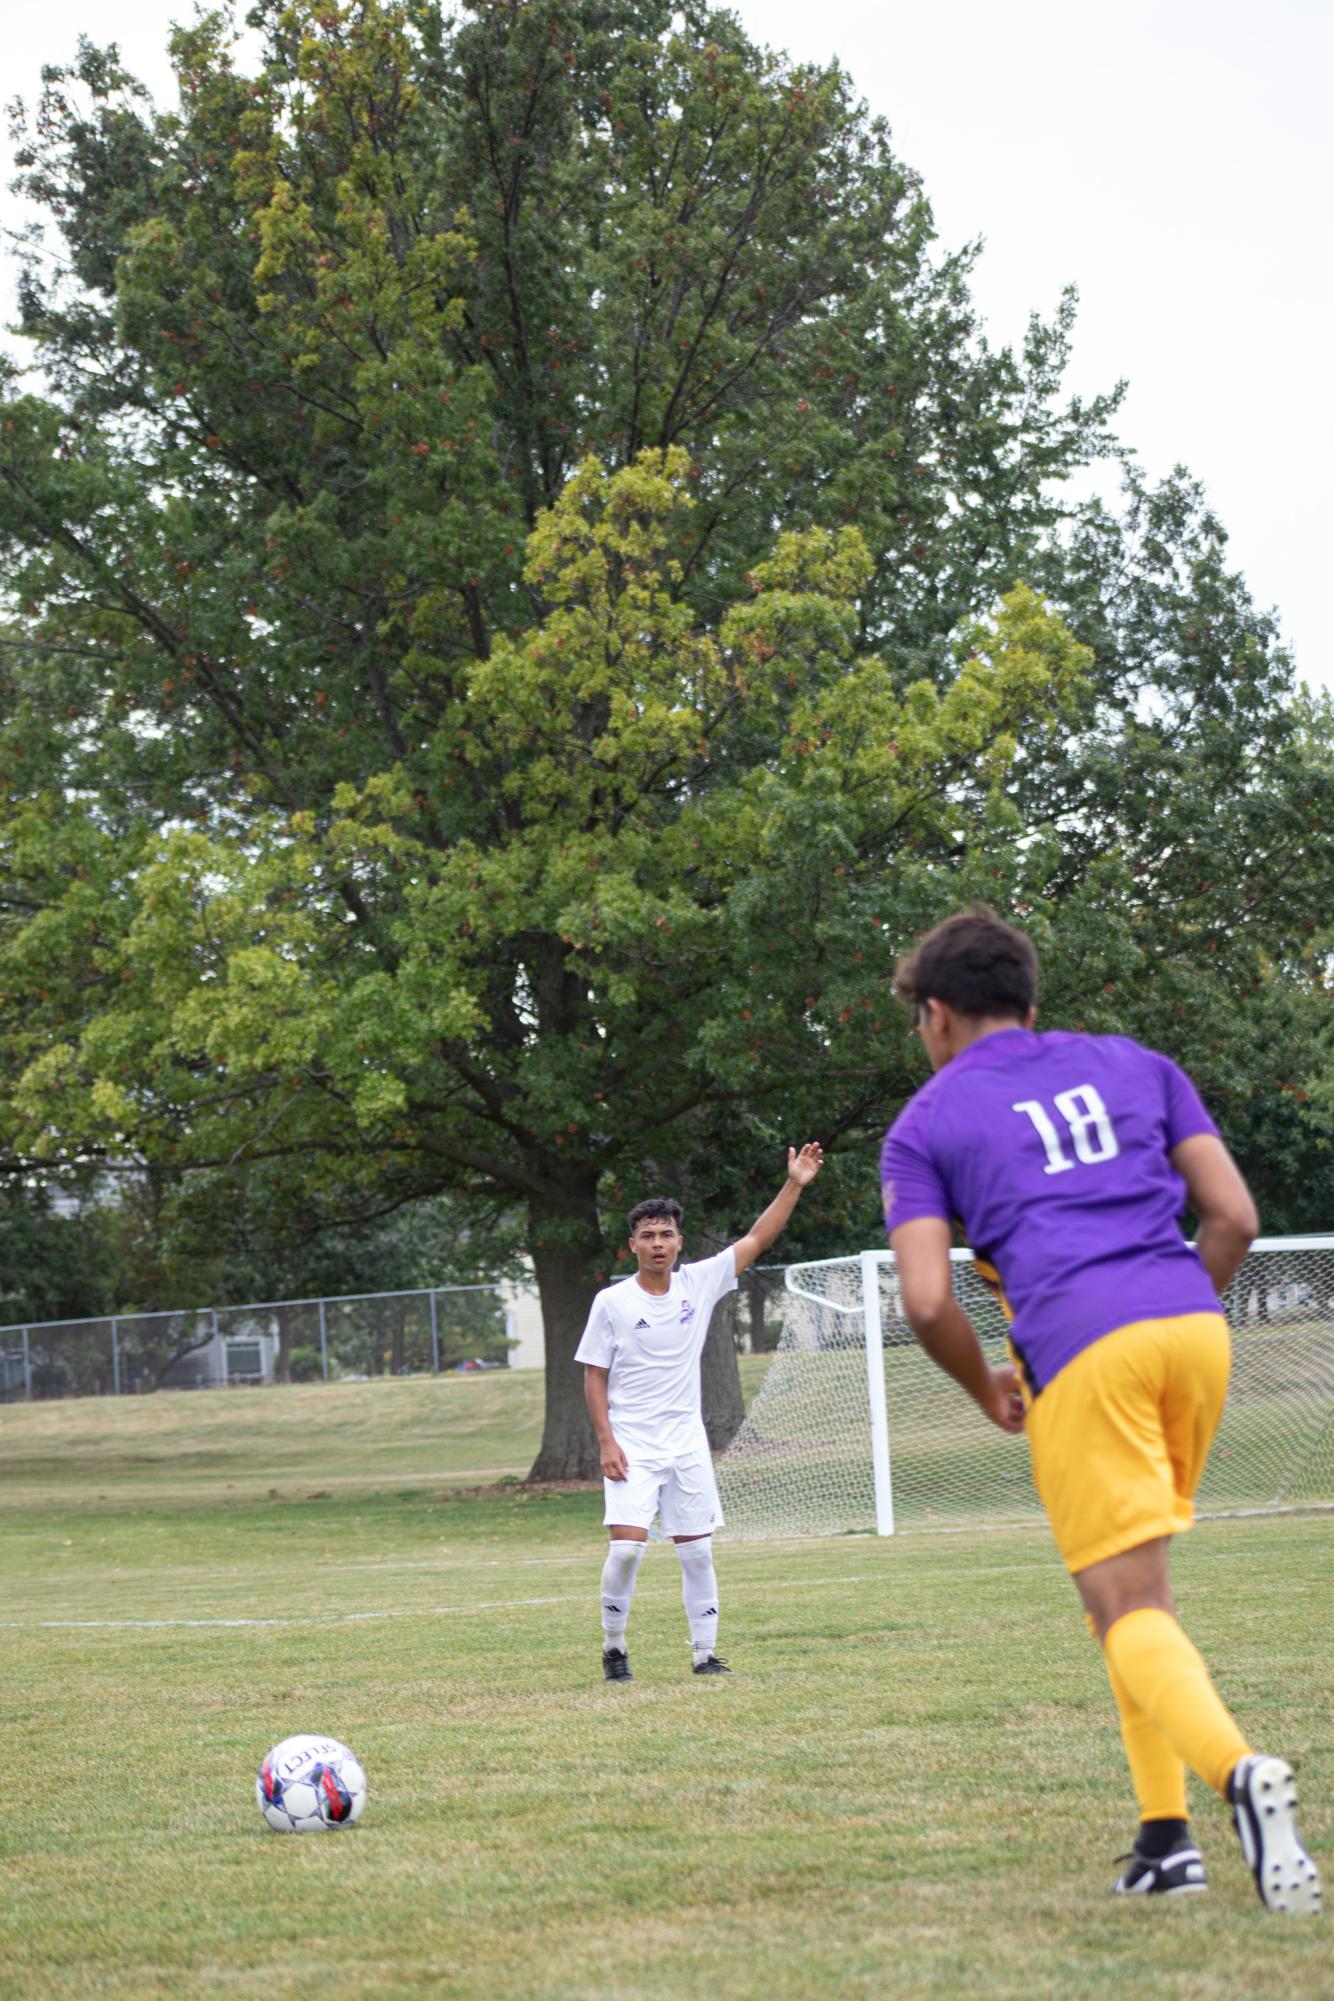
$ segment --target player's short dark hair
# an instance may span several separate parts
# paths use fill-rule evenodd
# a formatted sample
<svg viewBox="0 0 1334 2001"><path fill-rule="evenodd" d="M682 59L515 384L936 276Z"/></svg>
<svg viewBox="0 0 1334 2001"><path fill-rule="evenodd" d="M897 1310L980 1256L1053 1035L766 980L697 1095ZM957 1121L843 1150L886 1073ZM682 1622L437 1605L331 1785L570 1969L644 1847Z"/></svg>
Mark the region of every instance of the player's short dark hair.
<svg viewBox="0 0 1334 2001"><path fill-rule="evenodd" d="M927 999L938 999L966 1017L1026 1017L1036 1000L1038 963L1034 945L1028 935L1009 925L983 904L973 904L927 931L896 967L895 990L901 1001L917 1010Z"/></svg>
<svg viewBox="0 0 1334 2001"><path fill-rule="evenodd" d="M632 1208L627 1218L629 1235L633 1235L641 1221L665 1219L672 1222L679 1231L683 1221L684 1212L680 1204L672 1198L652 1197L641 1201Z"/></svg>

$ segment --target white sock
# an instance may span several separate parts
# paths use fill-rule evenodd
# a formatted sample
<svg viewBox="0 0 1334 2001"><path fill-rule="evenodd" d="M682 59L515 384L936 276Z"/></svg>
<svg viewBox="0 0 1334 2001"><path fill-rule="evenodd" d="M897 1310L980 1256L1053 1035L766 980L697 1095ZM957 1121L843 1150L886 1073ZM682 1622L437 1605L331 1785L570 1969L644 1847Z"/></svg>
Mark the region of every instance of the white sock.
<svg viewBox="0 0 1334 2001"><path fill-rule="evenodd" d="M630 1607L635 1591L638 1570L646 1548L646 1542L611 1539L602 1573L601 1588L602 1620L605 1648L626 1651L625 1637Z"/></svg>
<svg viewBox="0 0 1334 2001"><path fill-rule="evenodd" d="M682 1571L682 1594L696 1665L715 1651L718 1621L718 1592L713 1560L711 1535L675 1544Z"/></svg>

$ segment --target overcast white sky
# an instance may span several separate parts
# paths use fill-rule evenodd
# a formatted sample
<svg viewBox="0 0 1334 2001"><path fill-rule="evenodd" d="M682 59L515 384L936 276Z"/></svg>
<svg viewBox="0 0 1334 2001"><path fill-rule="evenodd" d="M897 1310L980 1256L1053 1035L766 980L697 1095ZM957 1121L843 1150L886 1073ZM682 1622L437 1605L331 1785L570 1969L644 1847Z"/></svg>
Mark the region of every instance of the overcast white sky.
<svg viewBox="0 0 1334 2001"><path fill-rule="evenodd" d="M1120 429L1152 476L1182 461L1203 480L1257 601L1278 607L1304 679L1334 691L1334 646L1327 615L1334 465L1331 203L1334 187L1334 7L1326 0L991 0L818 0L742 0L737 10L754 36L806 59L839 55L872 107L890 119L899 156L922 173L945 244L986 239L974 291L993 339L1018 340L1031 310L1050 311L1067 281L1082 294L1071 385L1085 392L1130 379ZM35 97L41 63L66 59L80 30L119 43L130 67L165 101L173 88L164 52L169 21L189 15L188 0L50 0L8 11L2 95ZM6 224L17 221L13 198L4 196ZM5 318L13 290L4 271Z"/></svg>

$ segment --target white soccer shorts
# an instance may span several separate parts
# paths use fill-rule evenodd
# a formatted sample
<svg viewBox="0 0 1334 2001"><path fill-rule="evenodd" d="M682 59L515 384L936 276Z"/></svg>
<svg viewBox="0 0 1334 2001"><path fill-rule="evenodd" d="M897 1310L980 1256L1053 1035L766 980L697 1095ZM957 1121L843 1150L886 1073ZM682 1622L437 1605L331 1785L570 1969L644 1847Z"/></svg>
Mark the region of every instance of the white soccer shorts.
<svg viewBox="0 0 1334 2001"><path fill-rule="evenodd" d="M662 1530L665 1536L695 1537L705 1535L724 1523L712 1462L707 1453L689 1455L670 1462L645 1465L630 1459L626 1481L604 1479L605 1525L650 1528L656 1513L660 1516Z"/></svg>

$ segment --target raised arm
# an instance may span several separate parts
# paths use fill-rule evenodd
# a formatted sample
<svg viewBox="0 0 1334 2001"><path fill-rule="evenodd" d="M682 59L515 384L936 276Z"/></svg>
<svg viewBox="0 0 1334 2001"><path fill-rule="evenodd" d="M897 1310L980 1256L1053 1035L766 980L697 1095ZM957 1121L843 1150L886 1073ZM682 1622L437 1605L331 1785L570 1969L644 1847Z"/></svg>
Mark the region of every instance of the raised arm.
<svg viewBox="0 0 1334 2001"><path fill-rule="evenodd" d="M999 1428L1013 1434L1023 1429L1024 1415L1016 1370L1008 1363L994 1367L987 1362L974 1328L955 1297L951 1281L949 1253L951 1233L949 1225L937 1217L919 1217L893 1229L889 1240L895 1255L906 1318L919 1344L940 1368L950 1374Z"/></svg>
<svg viewBox="0 0 1334 2001"><path fill-rule="evenodd" d="M1259 1229L1258 1213L1246 1183L1223 1141L1212 1134L1197 1134L1180 1142L1171 1152L1171 1163L1186 1182L1190 1205L1200 1223L1195 1246L1215 1288L1220 1295L1241 1264Z"/></svg>
<svg viewBox="0 0 1334 2001"><path fill-rule="evenodd" d="M804 1189L818 1175L823 1159L822 1148L818 1142L810 1142L799 1150L789 1147L787 1178L782 1189L744 1236L732 1245L738 1277L772 1245L786 1225Z"/></svg>

